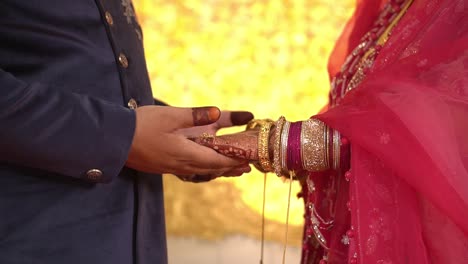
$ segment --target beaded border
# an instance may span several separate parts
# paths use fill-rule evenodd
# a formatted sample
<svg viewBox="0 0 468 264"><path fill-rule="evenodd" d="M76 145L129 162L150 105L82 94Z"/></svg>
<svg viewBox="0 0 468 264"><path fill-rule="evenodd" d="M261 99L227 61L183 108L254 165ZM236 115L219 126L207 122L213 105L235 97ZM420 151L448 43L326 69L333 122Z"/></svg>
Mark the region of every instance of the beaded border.
<svg viewBox="0 0 468 264"><path fill-rule="evenodd" d="M258 138L258 152L259 162L262 169L266 172L272 172L273 170L269 155L269 141L270 131L273 124L274 123L267 122L260 124L260 128Z"/></svg>
<svg viewBox="0 0 468 264"><path fill-rule="evenodd" d="M287 153L288 139L290 126L290 122L286 121L283 127L281 135L281 166L284 174L289 174L289 169L287 165Z"/></svg>
<svg viewBox="0 0 468 264"><path fill-rule="evenodd" d="M326 141L326 132L327 126L321 121L317 119L310 119L303 122L302 126L301 137L301 152L302 166L304 170L311 171L323 171L329 168L329 159L327 155L328 149L328 145L325 145Z"/></svg>
<svg viewBox="0 0 468 264"><path fill-rule="evenodd" d="M284 116L281 116L276 123L275 132L275 139L273 151L273 165L274 171L278 177L283 176L282 174L281 157L280 158L281 152L281 135L283 131L283 127L286 121Z"/></svg>

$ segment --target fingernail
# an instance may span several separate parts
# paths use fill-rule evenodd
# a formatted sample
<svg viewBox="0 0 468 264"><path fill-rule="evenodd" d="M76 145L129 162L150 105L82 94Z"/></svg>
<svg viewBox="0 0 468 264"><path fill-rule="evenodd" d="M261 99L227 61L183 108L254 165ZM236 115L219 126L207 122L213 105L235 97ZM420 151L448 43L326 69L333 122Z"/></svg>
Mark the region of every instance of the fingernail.
<svg viewBox="0 0 468 264"><path fill-rule="evenodd" d="M234 125L244 125L254 118L253 114L251 112L245 111L233 111L235 112L231 112L231 121L233 124Z"/></svg>
<svg viewBox="0 0 468 264"><path fill-rule="evenodd" d="M208 113L209 119L212 123L213 122L217 121L220 117L221 112L219 108L217 107L209 107Z"/></svg>
<svg viewBox="0 0 468 264"><path fill-rule="evenodd" d="M202 107L192 108L192 112L193 120L194 125L198 126L210 124L218 120L220 116L220 112L219 108L212 106L210 107Z"/></svg>

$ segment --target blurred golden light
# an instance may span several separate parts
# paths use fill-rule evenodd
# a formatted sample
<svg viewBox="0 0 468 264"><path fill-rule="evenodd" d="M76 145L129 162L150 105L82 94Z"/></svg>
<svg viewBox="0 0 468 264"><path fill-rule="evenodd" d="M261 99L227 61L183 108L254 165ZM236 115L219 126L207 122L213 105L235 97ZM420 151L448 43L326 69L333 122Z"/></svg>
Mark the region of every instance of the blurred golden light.
<svg viewBox="0 0 468 264"><path fill-rule="evenodd" d="M227 110L248 110L253 112L257 118L276 118L283 114L290 121L306 119L317 112L327 103L329 82L326 67L328 56L345 22L351 14L354 1L304 0L139 0L135 3L143 29L148 67L155 97L175 106L191 106L214 105ZM165 176L167 227L169 234L181 234L214 238L237 232L258 236L262 203L263 175L256 170L248 175L233 179L225 179L203 184L182 184L175 177ZM266 238L281 241L286 213L288 182L284 182L271 174L267 180L266 205L267 230L271 234ZM294 182L290 219L290 225L293 244L299 244L303 219L303 202L294 197L299 190L298 184ZM229 133L239 129L228 129Z"/></svg>

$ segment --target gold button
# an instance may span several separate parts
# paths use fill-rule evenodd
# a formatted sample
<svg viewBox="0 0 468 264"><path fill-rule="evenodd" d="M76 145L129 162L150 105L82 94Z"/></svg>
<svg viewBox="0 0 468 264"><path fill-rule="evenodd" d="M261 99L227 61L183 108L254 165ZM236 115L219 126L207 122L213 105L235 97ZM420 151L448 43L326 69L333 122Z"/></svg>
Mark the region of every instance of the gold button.
<svg viewBox="0 0 468 264"><path fill-rule="evenodd" d="M107 11L105 13L105 17L107 22L109 25L113 25L114 23L112 15Z"/></svg>
<svg viewBox="0 0 468 264"><path fill-rule="evenodd" d="M127 57L122 53L120 53L119 58L118 56L119 62L123 68L128 68L129 64Z"/></svg>
<svg viewBox="0 0 468 264"><path fill-rule="evenodd" d="M93 180L99 180L102 176L103 174L101 170L97 169L90 169L86 174L88 178L88 179Z"/></svg>
<svg viewBox="0 0 468 264"><path fill-rule="evenodd" d="M128 106L129 108L134 110L135 109L139 106L138 105L135 99L131 98L128 102Z"/></svg>

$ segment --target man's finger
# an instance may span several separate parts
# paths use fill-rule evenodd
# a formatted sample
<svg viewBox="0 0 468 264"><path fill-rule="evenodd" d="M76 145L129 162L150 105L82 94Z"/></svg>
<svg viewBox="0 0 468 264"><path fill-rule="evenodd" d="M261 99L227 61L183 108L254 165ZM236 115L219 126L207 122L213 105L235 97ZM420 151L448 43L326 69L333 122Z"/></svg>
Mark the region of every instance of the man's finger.
<svg viewBox="0 0 468 264"><path fill-rule="evenodd" d="M245 111L232 111L231 114L231 120L232 124L236 126L240 125L244 125L246 124L254 118L253 114L251 112Z"/></svg>
<svg viewBox="0 0 468 264"><path fill-rule="evenodd" d="M251 112L245 111L221 111L221 116L217 122L218 127L221 128L229 127L234 126L244 125L254 118L253 114Z"/></svg>
<svg viewBox="0 0 468 264"><path fill-rule="evenodd" d="M195 126L199 126L208 125L216 122L220 118L221 112L218 107L210 106L205 107L184 108L176 107L161 107L158 109L159 113L159 120L155 120L155 122L161 122L161 125L166 125L169 130L176 130Z"/></svg>
<svg viewBox="0 0 468 264"><path fill-rule="evenodd" d="M237 177L242 175L242 174L250 172L251 170L250 166L246 165L245 166L232 169L233 170L226 171L222 173L206 175L203 175L197 174L189 177L189 178L183 180L198 183L210 181L220 177Z"/></svg>
<svg viewBox="0 0 468 264"><path fill-rule="evenodd" d="M235 168L229 171L227 171L221 176L228 177L233 177L240 176L245 173L249 173L251 170L250 166L246 165L242 167Z"/></svg>
<svg viewBox="0 0 468 264"><path fill-rule="evenodd" d="M199 126L208 125L213 123L217 121L220 117L221 113L218 107L198 107L196 108L192 108L192 121L193 126Z"/></svg>
<svg viewBox="0 0 468 264"><path fill-rule="evenodd" d="M198 183L207 182L212 180L217 177L209 175L194 175L189 181L194 183Z"/></svg>

